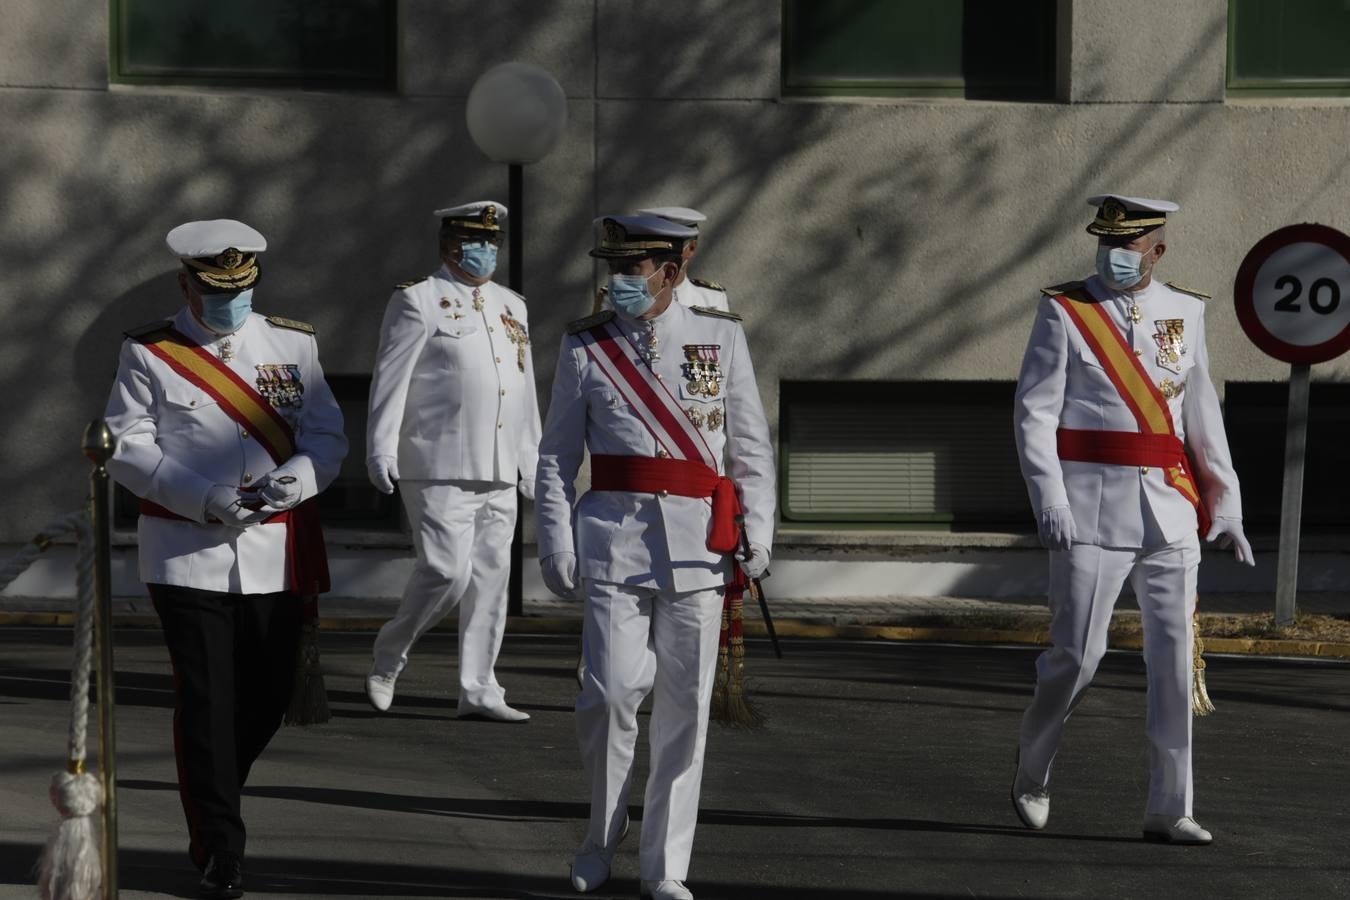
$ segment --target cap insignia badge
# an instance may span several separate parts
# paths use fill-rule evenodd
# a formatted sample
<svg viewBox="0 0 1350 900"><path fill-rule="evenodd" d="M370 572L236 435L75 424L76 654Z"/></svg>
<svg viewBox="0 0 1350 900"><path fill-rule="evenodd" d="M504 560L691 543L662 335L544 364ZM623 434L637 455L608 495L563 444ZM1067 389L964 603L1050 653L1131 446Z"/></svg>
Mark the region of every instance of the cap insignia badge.
<svg viewBox="0 0 1350 900"><path fill-rule="evenodd" d="M1113 224L1118 224L1124 221L1126 217L1126 210L1123 204L1115 198L1108 198L1102 203L1100 211L1101 218Z"/></svg>
<svg viewBox="0 0 1350 900"><path fill-rule="evenodd" d="M243 255L238 249L231 247L219 254L216 260L217 264L222 268L231 270L237 268L243 260Z"/></svg>
<svg viewBox="0 0 1350 900"><path fill-rule="evenodd" d="M482 224L489 228L497 228L498 224L496 208L495 204L489 204L483 209L482 216Z"/></svg>

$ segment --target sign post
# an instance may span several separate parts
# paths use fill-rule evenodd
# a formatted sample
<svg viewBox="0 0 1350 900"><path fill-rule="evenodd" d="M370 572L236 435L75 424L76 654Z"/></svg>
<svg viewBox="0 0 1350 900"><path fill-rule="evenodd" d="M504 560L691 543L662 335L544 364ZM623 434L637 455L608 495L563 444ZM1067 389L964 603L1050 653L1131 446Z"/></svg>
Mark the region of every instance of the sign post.
<svg viewBox="0 0 1350 900"><path fill-rule="evenodd" d="M1277 574L1275 624L1290 625L1295 619L1303 483L1311 365L1333 359L1350 348L1350 237L1330 227L1313 223L1283 227L1261 239L1245 256L1235 279L1234 296L1238 320L1251 342L1270 356L1291 365Z"/></svg>

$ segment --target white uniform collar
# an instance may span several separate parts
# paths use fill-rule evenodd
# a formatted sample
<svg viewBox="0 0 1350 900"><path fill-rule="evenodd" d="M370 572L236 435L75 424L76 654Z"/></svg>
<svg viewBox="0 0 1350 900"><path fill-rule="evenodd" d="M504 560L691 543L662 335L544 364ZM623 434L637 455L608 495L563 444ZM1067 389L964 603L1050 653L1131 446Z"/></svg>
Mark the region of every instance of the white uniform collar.
<svg viewBox="0 0 1350 900"><path fill-rule="evenodd" d="M223 341L229 339L233 348L237 350L240 345L244 332L257 314L252 312L238 330L228 335L220 335L207 328L198 321L189 307L184 306L173 320L174 327L182 334L203 347L210 348Z"/></svg>

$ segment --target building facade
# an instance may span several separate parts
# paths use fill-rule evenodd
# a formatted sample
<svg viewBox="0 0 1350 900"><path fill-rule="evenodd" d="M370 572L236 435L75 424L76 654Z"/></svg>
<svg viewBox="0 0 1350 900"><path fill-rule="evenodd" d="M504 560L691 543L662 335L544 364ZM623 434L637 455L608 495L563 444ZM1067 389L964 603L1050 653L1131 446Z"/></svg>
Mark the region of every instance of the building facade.
<svg viewBox="0 0 1350 900"><path fill-rule="evenodd" d="M1210 353L1248 503L1249 531L1274 533L1278 511L1286 366L1267 358L1244 337L1233 312L1232 281L1246 250L1274 228L1308 220L1350 231L1350 66L1350 12L1339 0L956 3L947 0L662 2L651 0L337 0L231 4L233 24L211 16L218 4L7 0L0 36L0 172L0 308L8 325L0 362L4 497L0 542L8 550L82 500L87 468L78 447L83 426L103 409L122 331L167 314L180 304L163 234L188 218L236 217L257 226L270 240L256 309L313 322L347 418L353 451L328 507L338 554L407 557L397 509L364 487L364 398L383 308L394 285L437 268L434 207L507 195L507 171L477 152L465 128L464 103L475 78L495 63L521 59L550 69L568 95L568 127L554 152L525 171L524 208L511 211L525 235L524 281L543 400L565 322L587 313L601 274L587 256L594 215L652 205L693 205L709 215L694 273L721 282L746 323L782 464L782 561L802 564L780 591L845 595L885 590L896 577L933 594L1037 593L1041 563L1013 452L1009 402L1039 287L1091 272L1088 195L1108 190L1177 200L1162 277L1214 294L1207 317ZM1348 453L1333 437L1350 425L1350 358L1316 366L1306 508L1309 552L1334 551L1349 528L1339 473ZM825 562L891 563L854 584ZM1011 558L1027 565L1025 582L1006 576ZM130 552L125 509L118 540ZM43 592L36 581L8 592Z"/></svg>

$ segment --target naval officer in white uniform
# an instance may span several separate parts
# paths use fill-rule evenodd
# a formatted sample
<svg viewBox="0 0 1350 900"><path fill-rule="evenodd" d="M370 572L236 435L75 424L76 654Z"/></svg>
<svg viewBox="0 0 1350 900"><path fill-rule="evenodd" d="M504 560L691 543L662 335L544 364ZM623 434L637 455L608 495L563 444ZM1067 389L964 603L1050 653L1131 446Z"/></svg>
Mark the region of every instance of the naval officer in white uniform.
<svg viewBox="0 0 1350 900"><path fill-rule="evenodd" d="M1147 731L1150 743L1150 781L1143 828L1145 838L1176 843L1210 843L1211 835L1192 818L1191 708L1192 624L1200 550L1197 522L1212 521L1204 537L1233 548L1238 561L1254 563L1243 531L1239 485L1231 460L1217 394L1208 373L1203 294L1159 282L1155 270L1166 249L1164 225L1175 203L1116 195L1089 198L1098 213L1086 231L1098 237L1096 275L1045 290L1039 304L1016 390L1014 434L1042 542L1050 549L1051 648L1038 658L1036 692L1021 724L1019 762L1012 793L1016 812L1027 827L1042 828L1048 819L1051 770L1066 721L1089 684L1106 649L1111 612L1125 581L1130 578L1143 616L1148 683Z"/></svg>
<svg viewBox="0 0 1350 900"><path fill-rule="evenodd" d="M327 569L314 499L336 476L347 449L341 413L324 379L313 328L303 322L251 312L266 240L254 228L230 219L186 223L168 232L167 245L184 266L177 279L187 305L172 318L129 331L104 416L117 446L108 466L111 476L142 500L138 536L139 571L161 621L175 676L174 742L181 799L188 825L190 857L202 871L202 897L240 897L246 834L240 808L240 792L251 767L278 728L289 701L305 599L327 589Z"/></svg>
<svg viewBox="0 0 1350 900"><path fill-rule="evenodd" d="M542 574L553 593L584 600L583 650L585 675L576 710L580 750L591 789L591 816L585 840L574 859L571 882L577 891L593 891L606 881L617 845L626 832L640 702L654 690L650 728L651 758L639 851L642 894L667 900L692 897L685 885L697 816L705 743L725 586L738 578L734 565L756 578L767 568L775 517L774 455L743 328L735 314L683 306L672 301L684 244L696 231L660 217L606 216L594 256L608 261L614 307L574 323L563 340L539 456L536 515ZM748 559L733 561L737 497L751 553ZM591 490L578 501L573 484L586 450L591 454Z"/></svg>
<svg viewBox="0 0 1350 900"><path fill-rule="evenodd" d="M486 201L437 210L442 266L434 275L399 286L387 304L371 386L366 461L371 482L381 491L392 494L397 481L411 526L417 559L396 615L382 627L375 641L366 692L376 710L388 710L396 682L418 637L459 606L459 716L506 722L527 722L529 715L509 706L494 671L505 628L511 545L517 513L517 491L532 499L540 426L525 300L492 280L508 214L502 204Z"/></svg>
<svg viewBox="0 0 1350 900"><path fill-rule="evenodd" d="M729 312L729 303L726 291L719 283L690 276L688 269L697 252L702 226L707 217L699 211L691 208L674 206L639 209L636 214L662 218L693 231L694 236L686 240L681 255L681 266L674 289L674 301L688 307L701 307ZM593 312L612 307L608 300L608 286L604 286L597 294Z"/></svg>

